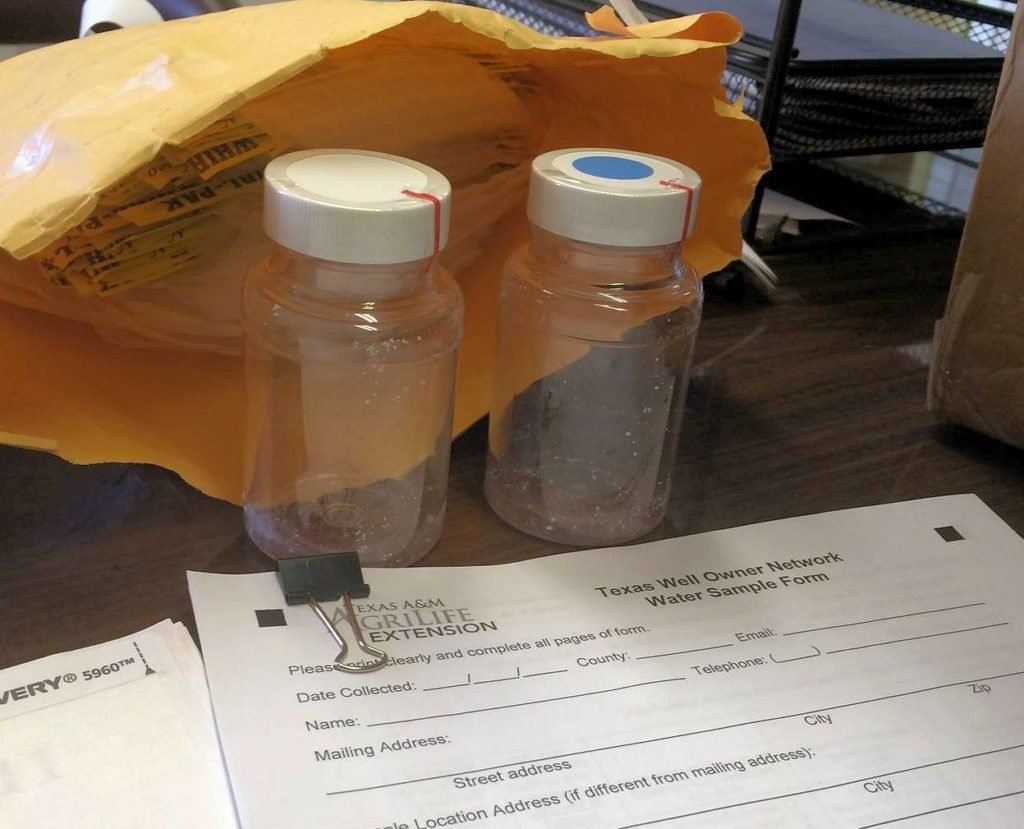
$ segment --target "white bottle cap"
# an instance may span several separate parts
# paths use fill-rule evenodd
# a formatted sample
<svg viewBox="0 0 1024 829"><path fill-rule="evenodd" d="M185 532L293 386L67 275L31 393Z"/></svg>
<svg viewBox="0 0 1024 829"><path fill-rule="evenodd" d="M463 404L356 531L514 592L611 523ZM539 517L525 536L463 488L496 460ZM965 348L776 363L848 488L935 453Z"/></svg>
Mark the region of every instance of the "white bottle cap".
<svg viewBox="0 0 1024 829"><path fill-rule="evenodd" d="M651 247L676 243L690 236L695 225L701 181L699 175L688 167L663 157L609 149L582 148L560 150L542 154L533 161L527 210L530 221L544 230L577 241L617 247Z"/></svg>
<svg viewBox="0 0 1024 829"><path fill-rule="evenodd" d="M355 264L395 264L430 258L446 245L449 230L451 186L446 178L434 169L414 161L380 153L346 150L312 150L285 154L270 162L265 169L264 204L264 228L269 237L287 248L316 258Z"/></svg>

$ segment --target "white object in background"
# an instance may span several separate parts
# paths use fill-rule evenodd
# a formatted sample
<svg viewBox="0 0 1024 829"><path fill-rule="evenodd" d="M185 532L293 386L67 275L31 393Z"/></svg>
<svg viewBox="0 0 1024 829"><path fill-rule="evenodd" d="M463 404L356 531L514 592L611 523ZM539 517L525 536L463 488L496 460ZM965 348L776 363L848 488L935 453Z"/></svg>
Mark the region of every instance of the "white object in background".
<svg viewBox="0 0 1024 829"><path fill-rule="evenodd" d="M785 219L793 222L818 221L830 221L851 224L856 224L850 220L804 202L769 189L765 189L759 216L769 220ZM784 225L782 231L795 235L799 235L799 227L788 227Z"/></svg>
<svg viewBox="0 0 1024 829"><path fill-rule="evenodd" d="M366 570L372 596L356 605L364 634L392 657L389 666L373 675L351 676L332 670L337 647L307 606L285 607L277 575L188 575L225 756L244 828L327 827L414 829L471 824L492 829L545 826L594 829L630 826L742 827L895 827L916 814L939 816L905 825L1024 827L1024 542L975 496L952 496L796 518L622 548L586 551L498 566Z"/></svg>
<svg viewBox="0 0 1024 829"><path fill-rule="evenodd" d="M650 22L646 16L641 12L632 0L611 0L611 4L616 13L625 25L630 26L641 25Z"/></svg>
<svg viewBox="0 0 1024 829"><path fill-rule="evenodd" d="M112 24L121 28L162 22L163 18L158 10L146 0L85 0L82 10L79 37L85 37L96 33L95 26L103 24ZM105 31L109 26L99 29Z"/></svg>
<svg viewBox="0 0 1024 829"><path fill-rule="evenodd" d="M742 243L741 261L746 267L762 290L770 296L778 287L778 278L774 271L745 239Z"/></svg>
<svg viewBox="0 0 1024 829"><path fill-rule="evenodd" d="M78 829L158 829L237 829L237 821L219 749L201 658L185 627L165 621L139 633L96 646L55 655L0 671L0 829L21 829L32 826L72 826Z"/></svg>

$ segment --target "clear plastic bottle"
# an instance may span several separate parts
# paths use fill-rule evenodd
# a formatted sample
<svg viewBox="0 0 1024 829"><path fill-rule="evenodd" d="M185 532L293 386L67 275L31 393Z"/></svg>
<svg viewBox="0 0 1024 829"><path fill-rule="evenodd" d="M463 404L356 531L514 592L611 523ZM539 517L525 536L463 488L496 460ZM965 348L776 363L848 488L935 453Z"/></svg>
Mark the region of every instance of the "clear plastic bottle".
<svg viewBox="0 0 1024 829"><path fill-rule="evenodd" d="M592 546L622 543L650 531L661 521L666 510L693 348L703 303L701 280L680 258L680 242L692 233L701 181L693 170L662 157L602 149L552 151L534 159L527 212L534 230L531 242L510 257L503 275L485 490L489 504L502 519L526 533L556 542Z"/></svg>
<svg viewBox="0 0 1024 829"><path fill-rule="evenodd" d="M323 150L292 153L270 162L265 173L264 228L276 244L271 256L252 270L245 283L243 307L247 405L245 523L251 539L266 553L277 559L357 550L364 565L401 567L425 555L438 540L445 510L456 358L462 327L462 300L456 283L436 265L436 255L447 239L451 186L441 174L414 161L368 152Z"/></svg>

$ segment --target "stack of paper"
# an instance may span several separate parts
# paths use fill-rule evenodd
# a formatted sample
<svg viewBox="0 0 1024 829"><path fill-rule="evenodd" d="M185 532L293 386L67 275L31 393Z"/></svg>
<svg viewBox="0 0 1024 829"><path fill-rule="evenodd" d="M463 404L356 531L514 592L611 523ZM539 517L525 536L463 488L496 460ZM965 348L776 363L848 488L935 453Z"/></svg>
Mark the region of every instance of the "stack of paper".
<svg viewBox="0 0 1024 829"><path fill-rule="evenodd" d="M219 749L201 658L184 626L165 621L134 635L77 651L54 655L0 672L0 829L40 826L73 826L77 829L117 829L199 827L203 829L238 829Z"/></svg>

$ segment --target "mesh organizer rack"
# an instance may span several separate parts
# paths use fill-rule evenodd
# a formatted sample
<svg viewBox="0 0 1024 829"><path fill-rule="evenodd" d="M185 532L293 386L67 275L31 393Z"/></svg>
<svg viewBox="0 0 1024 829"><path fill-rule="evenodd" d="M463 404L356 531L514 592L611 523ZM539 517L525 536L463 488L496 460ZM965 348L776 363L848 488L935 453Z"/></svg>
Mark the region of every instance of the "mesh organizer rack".
<svg viewBox="0 0 1024 829"><path fill-rule="evenodd" d="M980 147L994 102L1013 17L1011 12L957 0L810 0L802 4L788 0L641 0L636 5L652 20L712 9L730 12L744 24L745 36L731 49L723 81L731 99L743 93L745 110L765 124L777 170L792 162L845 156ZM581 13L601 6L601 0L459 0L496 11L549 34L594 36ZM775 46L793 46L776 79L769 78ZM775 34L780 2L793 7L791 29ZM905 191L907 203L920 207L911 191ZM934 219L937 211L922 209ZM780 92L769 93L773 82ZM893 187L878 183L891 194Z"/></svg>
<svg viewBox="0 0 1024 829"><path fill-rule="evenodd" d="M802 9L778 106L773 152L776 161L980 146L983 140L997 89L1013 14L953 0L881 0L878 6L855 0L812 0ZM751 114L757 111L769 60L763 45L743 43L731 52L725 84L733 95L746 90ZM750 33L773 33L776 4L745 0L718 0L716 5L739 16ZM693 0L667 0L675 14Z"/></svg>
<svg viewBox="0 0 1024 829"><path fill-rule="evenodd" d="M998 84L1013 14L956 0L808 0L800 13L780 103L773 152L777 164L786 160L979 146L982 142ZM757 114L772 49L778 6L777 0L660 0L657 4L642 1L637 5L652 20L711 9L732 13L742 21L746 35L730 52L725 86L733 97L744 91L746 110ZM592 35L581 14L601 4L588 0L470 0L471 4L491 8L548 33Z"/></svg>

